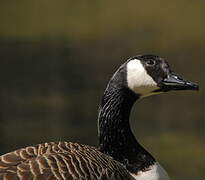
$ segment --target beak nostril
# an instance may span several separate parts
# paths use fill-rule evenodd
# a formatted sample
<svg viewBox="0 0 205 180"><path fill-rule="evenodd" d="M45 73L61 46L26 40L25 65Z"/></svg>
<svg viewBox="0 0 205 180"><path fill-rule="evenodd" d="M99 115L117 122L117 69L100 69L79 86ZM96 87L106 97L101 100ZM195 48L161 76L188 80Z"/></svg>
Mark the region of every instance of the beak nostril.
<svg viewBox="0 0 205 180"><path fill-rule="evenodd" d="M184 79L178 76L176 76L177 79L183 81Z"/></svg>

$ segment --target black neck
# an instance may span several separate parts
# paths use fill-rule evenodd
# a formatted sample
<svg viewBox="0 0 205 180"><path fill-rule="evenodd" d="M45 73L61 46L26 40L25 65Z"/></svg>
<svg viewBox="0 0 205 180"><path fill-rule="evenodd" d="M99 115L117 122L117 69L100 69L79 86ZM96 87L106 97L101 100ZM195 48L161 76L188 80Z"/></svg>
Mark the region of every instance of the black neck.
<svg viewBox="0 0 205 180"><path fill-rule="evenodd" d="M99 112L99 119L98 117L99 129L100 151L111 156L116 160L124 164L130 172L137 172L145 169L151 165L154 164L155 160L137 141L134 136L130 128L129 119L131 109L136 100L140 97L127 88L120 85L114 86L110 83L107 88L103 96L103 97Z"/></svg>

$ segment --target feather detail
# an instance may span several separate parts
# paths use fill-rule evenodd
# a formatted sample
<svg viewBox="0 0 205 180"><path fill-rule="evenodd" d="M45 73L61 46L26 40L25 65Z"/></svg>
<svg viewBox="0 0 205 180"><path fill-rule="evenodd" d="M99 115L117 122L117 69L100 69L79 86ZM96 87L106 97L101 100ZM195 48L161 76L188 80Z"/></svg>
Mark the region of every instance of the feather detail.
<svg viewBox="0 0 205 180"><path fill-rule="evenodd" d="M67 142L51 142L49 143L40 144L35 146L31 146L14 151L1 156L0 157L0 180L41 180L51 179L64 180L71 180L88 179L95 180L111 179L115 180L126 179L132 179L131 175L128 172L123 165L97 150L95 147L75 143Z"/></svg>

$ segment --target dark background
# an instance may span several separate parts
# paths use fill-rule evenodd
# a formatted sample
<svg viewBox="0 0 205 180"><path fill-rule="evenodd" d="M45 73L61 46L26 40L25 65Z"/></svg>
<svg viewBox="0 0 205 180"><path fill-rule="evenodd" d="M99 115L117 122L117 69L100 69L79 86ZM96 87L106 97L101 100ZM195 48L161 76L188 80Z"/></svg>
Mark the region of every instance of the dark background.
<svg viewBox="0 0 205 180"><path fill-rule="evenodd" d="M102 93L109 79L115 70L129 57L138 54L156 54L167 58L174 70L188 79L200 84L200 92L175 92L147 98L137 103L133 110L131 118L132 129L138 139L156 158L165 168L173 180L195 180L204 179L205 155L205 139L204 82L204 73L205 25L204 21L205 13L205 1L200 0L196 1L174 0L137 1L132 0L124 1L120 0L88 1L80 0L76 1L66 0L30 0L12 1L0 0L0 138L0 150L2 154L17 148L44 142L64 140L78 142L97 146L97 112Z"/></svg>

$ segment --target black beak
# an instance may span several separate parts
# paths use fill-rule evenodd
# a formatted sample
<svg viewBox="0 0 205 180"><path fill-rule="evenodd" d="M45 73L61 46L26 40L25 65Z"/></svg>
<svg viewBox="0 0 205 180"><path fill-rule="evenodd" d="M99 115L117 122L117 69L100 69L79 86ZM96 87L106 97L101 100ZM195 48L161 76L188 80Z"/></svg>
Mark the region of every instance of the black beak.
<svg viewBox="0 0 205 180"><path fill-rule="evenodd" d="M176 74L172 72L171 72L166 78L162 80L161 89L162 91L179 90L199 90L199 88L198 84L193 83L182 78Z"/></svg>

